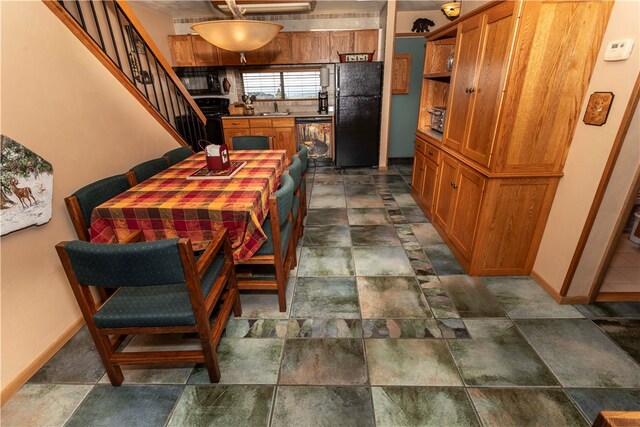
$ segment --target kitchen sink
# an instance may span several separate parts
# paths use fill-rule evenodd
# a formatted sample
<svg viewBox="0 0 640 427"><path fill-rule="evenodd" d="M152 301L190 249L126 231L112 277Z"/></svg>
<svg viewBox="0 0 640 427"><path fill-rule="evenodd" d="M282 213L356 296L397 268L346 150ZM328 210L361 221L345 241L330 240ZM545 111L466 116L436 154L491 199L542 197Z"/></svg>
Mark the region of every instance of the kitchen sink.
<svg viewBox="0 0 640 427"><path fill-rule="evenodd" d="M290 112L264 112L257 115L261 116L287 116L291 114Z"/></svg>

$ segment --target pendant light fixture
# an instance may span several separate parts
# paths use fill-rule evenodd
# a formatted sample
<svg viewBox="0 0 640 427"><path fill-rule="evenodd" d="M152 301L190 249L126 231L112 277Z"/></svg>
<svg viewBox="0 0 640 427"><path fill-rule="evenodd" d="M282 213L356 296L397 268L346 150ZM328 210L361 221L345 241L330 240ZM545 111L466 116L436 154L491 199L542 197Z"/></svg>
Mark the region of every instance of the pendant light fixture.
<svg viewBox="0 0 640 427"><path fill-rule="evenodd" d="M191 28L207 41L212 44L223 49L240 53L241 62L246 63L245 53L251 51L261 48L273 40L283 27L282 25L264 21L246 20L243 15L245 12L236 5L235 0L224 0L235 19L210 21L205 22L192 25Z"/></svg>
<svg viewBox="0 0 640 427"><path fill-rule="evenodd" d="M446 17L451 21L452 21L458 18L460 14L461 2L462 1L457 1L459 2L454 2L446 3L441 6L441 10Z"/></svg>

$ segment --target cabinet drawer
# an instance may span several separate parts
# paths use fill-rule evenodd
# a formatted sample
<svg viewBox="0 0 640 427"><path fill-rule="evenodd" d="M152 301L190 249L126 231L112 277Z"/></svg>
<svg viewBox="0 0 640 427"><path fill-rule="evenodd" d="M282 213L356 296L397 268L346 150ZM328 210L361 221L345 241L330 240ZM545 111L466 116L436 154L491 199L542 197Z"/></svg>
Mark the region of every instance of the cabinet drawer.
<svg viewBox="0 0 640 427"><path fill-rule="evenodd" d="M274 118L276 119L271 119L273 128L274 127L294 127L294 118Z"/></svg>
<svg viewBox="0 0 640 427"><path fill-rule="evenodd" d="M251 128L265 128L272 127L272 119L249 119L250 124Z"/></svg>
<svg viewBox="0 0 640 427"><path fill-rule="evenodd" d="M245 119L224 119L223 122L223 127L227 129L249 128L249 120Z"/></svg>
<svg viewBox="0 0 640 427"><path fill-rule="evenodd" d="M425 154L425 150L426 142L418 138L416 138L415 141L415 151Z"/></svg>
<svg viewBox="0 0 640 427"><path fill-rule="evenodd" d="M433 162L433 163L438 164L439 162L439 154L440 150L436 148L432 145L428 143L424 145L424 151L425 157Z"/></svg>

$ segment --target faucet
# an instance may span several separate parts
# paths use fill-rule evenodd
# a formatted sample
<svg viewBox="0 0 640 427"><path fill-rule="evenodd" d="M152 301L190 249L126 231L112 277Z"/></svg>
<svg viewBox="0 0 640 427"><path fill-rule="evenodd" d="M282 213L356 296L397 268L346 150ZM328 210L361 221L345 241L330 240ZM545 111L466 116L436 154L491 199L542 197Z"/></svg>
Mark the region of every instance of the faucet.
<svg viewBox="0 0 640 427"><path fill-rule="evenodd" d="M277 101L274 101L273 104L274 108L274 112L277 113L278 113L278 105Z"/></svg>

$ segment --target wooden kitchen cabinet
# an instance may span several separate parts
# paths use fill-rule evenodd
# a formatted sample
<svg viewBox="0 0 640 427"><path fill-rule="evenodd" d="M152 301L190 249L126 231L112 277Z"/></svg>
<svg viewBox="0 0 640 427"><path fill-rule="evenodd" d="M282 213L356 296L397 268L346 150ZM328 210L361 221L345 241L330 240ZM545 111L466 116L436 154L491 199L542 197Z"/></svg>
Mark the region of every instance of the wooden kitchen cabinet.
<svg viewBox="0 0 640 427"><path fill-rule="evenodd" d="M354 53L362 53L377 52L378 48L378 29L373 29L371 30L358 30L354 31Z"/></svg>
<svg viewBox="0 0 640 427"><path fill-rule="evenodd" d="M292 62L296 64L319 63L324 63L329 62L330 57L331 39L329 32L293 32L291 41L292 51Z"/></svg>
<svg viewBox="0 0 640 427"><path fill-rule="evenodd" d="M416 142L414 179L412 194L466 271L472 275L529 275L532 269L576 124L611 11L612 2L547 0L531 2L521 1L488 3L428 36ZM430 128L432 107L446 107L444 133ZM454 51L452 72L447 69L447 58ZM572 16L567 21L557 20L557 16Z"/></svg>
<svg viewBox="0 0 640 427"><path fill-rule="evenodd" d="M170 51L174 67L175 66L191 66L195 65L195 61L192 42L192 35L175 35L173 36L168 36Z"/></svg>
<svg viewBox="0 0 640 427"><path fill-rule="evenodd" d="M274 39L274 40L267 45L269 52L269 64L288 64L292 63L292 37L290 32L280 32Z"/></svg>
<svg viewBox="0 0 640 427"><path fill-rule="evenodd" d="M288 159L297 152L295 128L295 119L292 117L278 118L252 118L239 116L241 117L235 117L223 118L223 130L226 144L233 150L232 138L236 136L266 136L273 137L274 141L274 149L286 150Z"/></svg>
<svg viewBox="0 0 640 427"><path fill-rule="evenodd" d="M191 36L191 40L193 52L194 61L197 66L215 66L219 65L219 49L199 36Z"/></svg>
<svg viewBox="0 0 640 427"><path fill-rule="evenodd" d="M339 62L339 57L338 53L350 53L354 52L354 31L334 31L329 33L330 35L330 62Z"/></svg>
<svg viewBox="0 0 640 427"><path fill-rule="evenodd" d="M297 151L296 142L295 126L288 126L286 127L273 127L274 141L274 149L285 150L287 151L287 158L291 158Z"/></svg>

